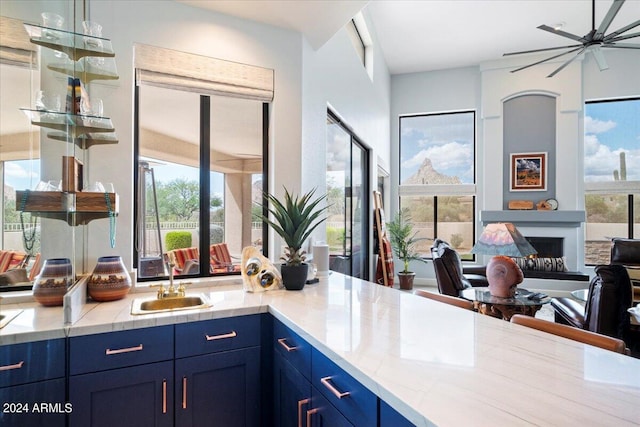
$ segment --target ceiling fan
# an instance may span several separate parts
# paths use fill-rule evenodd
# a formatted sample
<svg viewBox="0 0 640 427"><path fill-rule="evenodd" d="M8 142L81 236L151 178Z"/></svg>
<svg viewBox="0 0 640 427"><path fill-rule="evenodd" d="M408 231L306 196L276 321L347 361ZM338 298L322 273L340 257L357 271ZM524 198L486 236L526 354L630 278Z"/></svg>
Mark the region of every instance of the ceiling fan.
<svg viewBox="0 0 640 427"><path fill-rule="evenodd" d="M559 28L546 25L541 25L536 28L579 42L578 44L516 52L506 53L503 56L523 54L564 49L570 49L564 52L519 68L511 71L512 73L573 53L574 55L546 77L552 77L563 69L584 52L591 52L600 70L601 71L609 69L601 48L613 48L640 49L640 44L621 44L620 41L633 38L640 36L640 32L624 35L624 33L640 25L640 20L637 20L609 34L605 34L613 20L626 0L614 0L606 15L600 25L596 29L595 22L595 0L592 0L592 30L584 36L580 36L563 31Z"/></svg>

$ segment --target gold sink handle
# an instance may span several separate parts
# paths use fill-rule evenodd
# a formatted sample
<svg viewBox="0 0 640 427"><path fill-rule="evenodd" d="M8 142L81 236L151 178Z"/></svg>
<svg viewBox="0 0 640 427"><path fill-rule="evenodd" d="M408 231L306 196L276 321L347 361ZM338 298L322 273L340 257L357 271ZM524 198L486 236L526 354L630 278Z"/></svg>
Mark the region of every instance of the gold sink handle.
<svg viewBox="0 0 640 427"><path fill-rule="evenodd" d="M177 292L179 297L184 297L186 293L186 286L193 284L190 282L180 282L179 287L178 285Z"/></svg>
<svg viewBox="0 0 640 427"><path fill-rule="evenodd" d="M156 287L158 288L157 295L157 299L161 299L164 298L165 294L165 289L162 283L161 284L153 285L148 286L151 288L155 288Z"/></svg>

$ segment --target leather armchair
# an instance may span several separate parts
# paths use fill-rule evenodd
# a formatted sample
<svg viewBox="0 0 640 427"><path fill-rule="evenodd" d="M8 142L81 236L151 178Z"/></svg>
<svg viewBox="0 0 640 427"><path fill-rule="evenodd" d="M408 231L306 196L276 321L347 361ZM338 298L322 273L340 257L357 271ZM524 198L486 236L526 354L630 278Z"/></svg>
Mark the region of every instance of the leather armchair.
<svg viewBox="0 0 640 427"><path fill-rule="evenodd" d="M447 242L440 239L436 239L431 248L433 264L439 291L441 294L459 297L462 290L474 286L489 286L486 277L479 274L464 274L461 260L459 255Z"/></svg>
<svg viewBox="0 0 640 427"><path fill-rule="evenodd" d="M640 301L640 240L636 239L612 238L611 253L610 263L624 265L627 269L629 275L632 275L631 280L633 292L633 301Z"/></svg>
<svg viewBox="0 0 640 427"><path fill-rule="evenodd" d="M625 340L627 336L630 323L627 309L631 307L632 295L630 280L625 267L620 265L598 265L595 269L596 274L590 283L587 300L585 306L570 298L555 298L551 300L551 305L555 312L555 319L556 323L568 324L575 327Z"/></svg>

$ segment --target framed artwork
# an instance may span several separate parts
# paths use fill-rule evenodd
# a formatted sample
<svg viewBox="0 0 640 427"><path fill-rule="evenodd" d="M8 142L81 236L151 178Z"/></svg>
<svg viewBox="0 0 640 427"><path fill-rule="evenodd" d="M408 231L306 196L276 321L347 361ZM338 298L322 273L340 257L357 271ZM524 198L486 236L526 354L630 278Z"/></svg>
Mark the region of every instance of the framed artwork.
<svg viewBox="0 0 640 427"><path fill-rule="evenodd" d="M510 191L545 191L547 187L547 152L538 152L536 153L512 153L510 164Z"/></svg>

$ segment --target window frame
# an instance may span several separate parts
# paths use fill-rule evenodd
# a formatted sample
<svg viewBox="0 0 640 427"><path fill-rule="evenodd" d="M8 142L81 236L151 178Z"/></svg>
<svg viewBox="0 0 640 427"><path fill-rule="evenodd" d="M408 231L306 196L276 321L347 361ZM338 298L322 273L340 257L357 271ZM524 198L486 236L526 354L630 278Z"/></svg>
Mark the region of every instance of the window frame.
<svg viewBox="0 0 640 427"><path fill-rule="evenodd" d="M472 239L471 246L475 245L476 232L477 210L477 156L477 111L474 109L466 109L441 112L403 114L399 116L398 123L398 207L402 210L402 197L433 197L433 218L434 236L430 236L434 239L438 239L438 197L465 196L471 197L472 201ZM469 184L401 184L402 146L402 120L406 118L450 115L457 114L469 114L470 112L473 117L473 139L472 143L474 172L473 173L473 183ZM460 255L464 261L475 261L475 255L471 254ZM426 259L431 259L431 253L427 252L423 258Z"/></svg>

